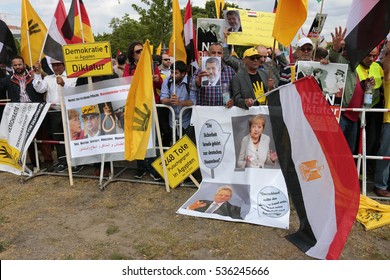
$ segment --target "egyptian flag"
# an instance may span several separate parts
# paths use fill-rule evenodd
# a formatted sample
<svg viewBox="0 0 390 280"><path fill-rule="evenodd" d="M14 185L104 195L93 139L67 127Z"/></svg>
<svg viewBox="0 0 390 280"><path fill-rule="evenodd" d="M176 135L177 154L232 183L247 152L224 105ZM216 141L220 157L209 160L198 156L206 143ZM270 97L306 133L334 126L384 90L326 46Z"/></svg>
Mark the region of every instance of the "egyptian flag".
<svg viewBox="0 0 390 280"><path fill-rule="evenodd" d="M62 0L59 0L58 4L49 28L44 46L43 53L47 56L51 58L59 61L64 62L64 59L62 50L62 46L67 44L62 33L62 28L66 20L66 12L64 4Z"/></svg>
<svg viewBox="0 0 390 280"><path fill-rule="evenodd" d="M277 153L289 193L300 220L300 229L286 238L311 257L321 259L338 259L355 220L359 205L360 191L356 169L352 155L342 132L331 109L313 77L305 77L285 86L279 88L268 96L270 115Z"/></svg>
<svg viewBox="0 0 390 280"><path fill-rule="evenodd" d="M94 42L94 39L88 15L82 0L72 0L72 3L68 15L66 19L67 23L62 27L62 31L68 44L81 43L85 43Z"/></svg>
<svg viewBox="0 0 390 280"><path fill-rule="evenodd" d="M275 0L273 11L273 13L276 13L278 4L278 2L279 1Z"/></svg>
<svg viewBox="0 0 390 280"><path fill-rule="evenodd" d="M184 20L184 37L185 45L187 56L187 65L192 65L196 68L198 68L198 54L196 40L195 30L193 24L192 14L192 10L190 0L188 0L186 7L185 15Z"/></svg>
<svg viewBox="0 0 390 280"><path fill-rule="evenodd" d="M369 1L365 0L353 0L346 25L347 32L345 40L349 59L350 59L350 64L353 69L361 62L363 58L373 50L386 36L389 32L390 26L390 0L373 0Z"/></svg>
<svg viewBox="0 0 390 280"><path fill-rule="evenodd" d="M14 38L10 30L4 21L0 20L0 63L3 63L10 66L12 58L17 54L17 51L15 43Z"/></svg>

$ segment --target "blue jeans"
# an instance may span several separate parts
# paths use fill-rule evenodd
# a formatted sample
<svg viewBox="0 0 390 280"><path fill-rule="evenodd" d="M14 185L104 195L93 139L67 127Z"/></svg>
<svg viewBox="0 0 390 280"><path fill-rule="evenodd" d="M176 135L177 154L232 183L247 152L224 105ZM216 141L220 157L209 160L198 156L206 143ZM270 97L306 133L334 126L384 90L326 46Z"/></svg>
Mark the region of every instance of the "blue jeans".
<svg viewBox="0 0 390 280"><path fill-rule="evenodd" d="M390 161L388 160L377 160L376 165L374 182L377 189L387 190L389 178L390 168ZM390 123L384 123L382 127L381 138L380 143L380 147L378 152L378 156L390 156Z"/></svg>
<svg viewBox="0 0 390 280"><path fill-rule="evenodd" d="M341 116L339 124L341 128L349 146L352 153L353 154L354 154L356 147L357 138L358 132L358 123L352 121L345 117L341 114Z"/></svg>

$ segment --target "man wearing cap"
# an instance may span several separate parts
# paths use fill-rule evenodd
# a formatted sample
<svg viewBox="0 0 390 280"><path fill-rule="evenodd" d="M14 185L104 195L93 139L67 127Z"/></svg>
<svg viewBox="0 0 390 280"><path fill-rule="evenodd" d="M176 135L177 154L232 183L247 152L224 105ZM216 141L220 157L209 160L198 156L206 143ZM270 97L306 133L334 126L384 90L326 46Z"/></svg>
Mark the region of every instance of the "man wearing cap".
<svg viewBox="0 0 390 280"><path fill-rule="evenodd" d="M75 87L77 79L75 78L68 78L65 70L65 66L63 62L55 59L51 59L50 63L54 74L46 76L42 80L41 76L38 76L38 80L40 89L47 92L46 97L46 102L51 104L51 108L48 113L49 123L49 131L52 136L53 140L58 141L64 141L63 130L63 126L61 112L60 99L59 92L60 92L67 88ZM65 148L64 144L55 144L57 155L58 162L54 169L58 172L64 172L67 168ZM40 74L40 64L38 64L37 70Z"/></svg>
<svg viewBox="0 0 390 280"><path fill-rule="evenodd" d="M87 131L86 130L87 134L83 137L86 138L90 138L98 136L102 135L101 134L101 128L100 126L101 122L100 113L98 105L91 105L89 106L83 106L81 110L82 114L82 118Z"/></svg>
<svg viewBox="0 0 390 280"><path fill-rule="evenodd" d="M240 70L232 79L233 96L235 105L241 108L246 109L250 107L259 105L266 104L266 98L263 94L269 90L274 88L274 83L273 79L269 78L267 74L264 70L259 70L260 57L259 52L254 47L247 49L244 53L243 58L245 65L245 69Z"/></svg>
<svg viewBox="0 0 390 280"><path fill-rule="evenodd" d="M314 46L312 42L309 38L305 37L302 37L298 42L298 47L296 51L296 62L299 61L308 61L312 60L313 52L313 48ZM284 68L280 76L279 86L293 82L296 78L296 63L295 65L287 66Z"/></svg>

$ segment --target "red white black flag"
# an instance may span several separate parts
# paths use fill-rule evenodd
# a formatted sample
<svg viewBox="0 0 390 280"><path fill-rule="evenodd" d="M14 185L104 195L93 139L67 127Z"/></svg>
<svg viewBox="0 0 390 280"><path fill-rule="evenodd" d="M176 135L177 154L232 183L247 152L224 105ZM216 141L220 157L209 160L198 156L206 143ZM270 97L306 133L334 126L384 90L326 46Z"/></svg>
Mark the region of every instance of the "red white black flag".
<svg viewBox="0 0 390 280"><path fill-rule="evenodd" d="M390 0L354 0L352 3L346 26L347 30L347 34L345 39L347 51L351 66L354 69L371 50L375 48L386 36L389 32L390 26Z"/></svg>
<svg viewBox="0 0 390 280"><path fill-rule="evenodd" d="M298 80L294 83L279 88L279 90L269 95L269 109L276 148L282 171L292 200L300 220L300 227L298 231L286 237L309 256L320 259L338 259L355 220L359 204L360 192L356 169L352 155L342 132L336 120L332 111L313 78L307 77Z"/></svg>
<svg viewBox="0 0 390 280"><path fill-rule="evenodd" d="M66 20L66 12L64 4L62 0L59 0L58 4L56 9L48 31L45 43L43 49L43 53L47 56L54 59L59 61L64 62L62 50L62 46L67 44L64 38L64 36L61 30ZM50 61L47 62L50 63Z"/></svg>
<svg viewBox="0 0 390 280"><path fill-rule="evenodd" d="M192 65L197 68L198 68L198 63L197 65L198 58L198 54L196 40L195 30L193 24L192 14L192 10L190 0L188 0L186 7L185 15L184 20L184 37L185 45L187 56L187 65Z"/></svg>

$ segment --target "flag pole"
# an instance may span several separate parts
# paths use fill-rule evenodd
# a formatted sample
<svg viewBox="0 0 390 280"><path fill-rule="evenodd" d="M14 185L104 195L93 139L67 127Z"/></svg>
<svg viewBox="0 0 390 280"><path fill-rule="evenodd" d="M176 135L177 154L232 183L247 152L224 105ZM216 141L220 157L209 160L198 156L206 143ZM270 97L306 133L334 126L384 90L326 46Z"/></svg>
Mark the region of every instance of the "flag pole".
<svg viewBox="0 0 390 280"><path fill-rule="evenodd" d="M313 59L315 58L317 47L318 42L319 38L319 28L321 25L322 19L322 15L324 0L321 0L321 6L319 16L318 27L316 32L314 48L313 55Z"/></svg>
<svg viewBox="0 0 390 280"><path fill-rule="evenodd" d="M80 22L80 26L82 38L82 43L85 43L84 35L84 31L83 26L82 17L80 9L80 0L76 0L77 4L77 8L79 16Z"/></svg>

